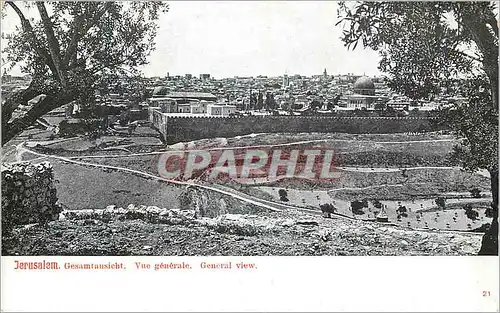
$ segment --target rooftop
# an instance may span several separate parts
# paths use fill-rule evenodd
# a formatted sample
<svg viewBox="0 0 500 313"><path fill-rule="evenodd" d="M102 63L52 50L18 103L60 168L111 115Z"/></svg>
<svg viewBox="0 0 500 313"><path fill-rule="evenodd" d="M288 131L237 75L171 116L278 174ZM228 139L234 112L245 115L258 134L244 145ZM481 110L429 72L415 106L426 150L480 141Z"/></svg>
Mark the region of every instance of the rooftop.
<svg viewBox="0 0 500 313"><path fill-rule="evenodd" d="M171 92L166 95L166 96L172 98L216 98L216 96L211 93L201 92Z"/></svg>

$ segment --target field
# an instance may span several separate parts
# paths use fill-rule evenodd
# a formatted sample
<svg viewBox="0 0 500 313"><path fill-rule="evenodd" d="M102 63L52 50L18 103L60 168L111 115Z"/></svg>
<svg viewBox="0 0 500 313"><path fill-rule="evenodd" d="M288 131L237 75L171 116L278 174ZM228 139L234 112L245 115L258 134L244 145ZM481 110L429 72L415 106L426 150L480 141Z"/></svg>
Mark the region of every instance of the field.
<svg viewBox="0 0 500 313"><path fill-rule="evenodd" d="M337 157L336 169L341 174L339 179L328 182L299 180L285 177L277 181L239 182L224 180L216 181L215 185L231 191L273 203L282 203L278 191L283 188L288 196L287 205L320 211L320 205L329 203L334 205L338 213L357 219L374 220L379 210L373 205L376 200L385 205L390 222L405 227L424 229L462 230L466 231L479 228L491 220L486 213L491 198L489 178L484 174L464 172L450 158L451 150L459 142L450 135L439 133L409 134L256 134L241 137L205 139L168 146L162 145L158 138L151 136L147 127L141 127L138 135L130 137L125 135L107 136L91 141L81 138L29 146L33 151L67 157L74 161L127 169L158 176L158 159L162 151L201 149L230 149L236 147L291 147L299 149L325 148L334 150ZM125 206L131 203L171 208L178 207L183 187L120 171L74 164L58 160L53 162L60 202L69 209L102 208L112 204ZM353 214L350 202L366 200L368 204L361 214ZM476 220L470 220L465 214L465 205L469 205L480 214ZM446 198L446 207L438 207L434 201L439 197ZM481 198L472 198L469 191L476 187L481 193ZM395 211L403 205L409 211L402 217ZM24 160L38 157L27 152L23 156ZM201 180L197 181L211 187L214 183Z"/></svg>

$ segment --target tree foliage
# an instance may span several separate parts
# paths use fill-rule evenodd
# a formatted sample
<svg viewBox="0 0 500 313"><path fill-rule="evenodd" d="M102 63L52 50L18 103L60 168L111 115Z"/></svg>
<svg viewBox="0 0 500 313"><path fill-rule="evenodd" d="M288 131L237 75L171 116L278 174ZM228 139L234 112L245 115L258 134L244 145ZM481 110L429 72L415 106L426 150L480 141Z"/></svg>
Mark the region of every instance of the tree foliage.
<svg viewBox="0 0 500 313"><path fill-rule="evenodd" d="M365 199L361 200L363 201L354 200L356 201L351 201L350 205L352 210L353 214L357 215L361 215L365 214L363 208L368 207L368 201Z"/></svg>
<svg viewBox="0 0 500 313"><path fill-rule="evenodd" d="M342 39L348 48L355 49L359 43L380 53L381 59L379 66L381 71L389 74L389 86L395 90L403 93L414 99L433 97L440 92L440 88L450 84L453 79L464 74L471 75L477 66L481 67L493 84L498 84L498 27L493 3L483 2L435 2L428 1L411 3L395 2L373 2L339 3L339 22L343 27Z"/></svg>

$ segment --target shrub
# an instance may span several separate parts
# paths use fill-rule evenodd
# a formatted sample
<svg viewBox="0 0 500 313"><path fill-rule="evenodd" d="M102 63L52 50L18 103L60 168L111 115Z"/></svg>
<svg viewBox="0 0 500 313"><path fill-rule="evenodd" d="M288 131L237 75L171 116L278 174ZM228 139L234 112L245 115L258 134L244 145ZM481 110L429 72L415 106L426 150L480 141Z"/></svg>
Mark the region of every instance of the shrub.
<svg viewBox="0 0 500 313"><path fill-rule="evenodd" d="M351 201L351 208L352 212L356 215L362 215L366 212L363 211L363 208L368 206L366 200L360 201L355 200L357 201Z"/></svg>
<svg viewBox="0 0 500 313"><path fill-rule="evenodd" d="M287 202L290 200L287 197L287 191L284 189L279 189L278 192L280 199L280 201Z"/></svg>
<svg viewBox="0 0 500 313"><path fill-rule="evenodd" d="M91 136L97 137L101 134L102 130L101 123L102 125L102 119L83 119L75 120L77 119L69 121L67 120L60 121L62 122L59 124L59 135L63 137L71 137L76 136L82 134L92 134Z"/></svg>
<svg viewBox="0 0 500 313"><path fill-rule="evenodd" d="M230 234L242 236L255 236L260 233L259 228L252 223L248 221L242 220L235 221L222 219L218 219L215 224L209 225L209 228L213 229L217 232L223 234Z"/></svg>
<svg viewBox="0 0 500 313"><path fill-rule="evenodd" d="M382 203L380 201L376 200L373 201L373 206L378 209L381 209L382 207Z"/></svg>
<svg viewBox="0 0 500 313"><path fill-rule="evenodd" d="M446 200L446 199L442 197L439 197L435 199L435 202L438 207L443 209L445 208Z"/></svg>
<svg viewBox="0 0 500 313"><path fill-rule="evenodd" d="M465 213L468 218L472 220L475 220L479 218L479 213L477 211L473 210L471 205L469 204L468 204L464 206Z"/></svg>
<svg viewBox="0 0 500 313"><path fill-rule="evenodd" d="M338 209L334 207L333 204L330 203L320 204L320 208L323 213L335 213L337 210Z"/></svg>
<svg viewBox="0 0 500 313"><path fill-rule="evenodd" d="M184 190L179 196L178 201L179 199L179 205L182 210L189 209L191 209L192 205L193 205L192 200L191 194L190 190Z"/></svg>
<svg viewBox="0 0 500 313"><path fill-rule="evenodd" d="M481 190L478 188L474 188L470 190L471 196L474 198L481 198Z"/></svg>
<svg viewBox="0 0 500 313"><path fill-rule="evenodd" d="M402 214L407 212L407 208L404 206L399 206L397 210L396 211L397 213Z"/></svg>

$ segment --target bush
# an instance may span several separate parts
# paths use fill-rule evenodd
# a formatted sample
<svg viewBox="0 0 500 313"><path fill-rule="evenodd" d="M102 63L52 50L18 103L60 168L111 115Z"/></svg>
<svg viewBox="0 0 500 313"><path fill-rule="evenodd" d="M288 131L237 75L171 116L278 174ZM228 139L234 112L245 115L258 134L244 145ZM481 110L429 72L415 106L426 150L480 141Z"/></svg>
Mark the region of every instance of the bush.
<svg viewBox="0 0 500 313"><path fill-rule="evenodd" d="M406 207L404 206L399 206L397 210L396 211L397 213L402 214L407 212L408 211Z"/></svg>
<svg viewBox="0 0 500 313"><path fill-rule="evenodd" d="M193 203L190 190L184 190L179 196L178 201L179 199L179 205L181 210L192 209Z"/></svg>
<svg viewBox="0 0 500 313"><path fill-rule="evenodd" d="M287 202L290 200L287 197L287 191L284 189L279 189L278 192L280 199L280 201Z"/></svg>
<svg viewBox="0 0 500 313"><path fill-rule="evenodd" d="M446 199L442 197L437 197L439 198L436 198L435 202L438 207L444 209L446 204Z"/></svg>
<svg viewBox="0 0 500 313"><path fill-rule="evenodd" d="M494 212L492 208L490 207L486 209L485 212L485 216L489 218L493 218L494 216Z"/></svg>
<svg viewBox="0 0 500 313"><path fill-rule="evenodd" d="M255 236L260 233L258 227L247 222L240 222L220 220L215 225L210 227L219 233L224 234L229 234L243 236Z"/></svg>
<svg viewBox="0 0 500 313"><path fill-rule="evenodd" d="M481 190L478 188L474 188L470 190L471 196L474 198L481 198Z"/></svg>
<svg viewBox="0 0 500 313"><path fill-rule="evenodd" d="M472 220L477 220L479 217L479 213L477 211L473 210L472 206L469 204L468 204L463 207L463 208L467 217Z"/></svg>
<svg viewBox="0 0 500 313"><path fill-rule="evenodd" d="M408 216L408 214L404 212L399 214L398 213L398 218L403 217L407 218Z"/></svg>
<svg viewBox="0 0 500 313"><path fill-rule="evenodd" d="M335 213L337 210L338 209L334 207L333 204L330 203L320 204L320 208L323 213Z"/></svg>
<svg viewBox="0 0 500 313"><path fill-rule="evenodd" d="M381 209L383 205L382 204L380 201L376 200L375 200L372 202L374 207L378 209Z"/></svg>
<svg viewBox="0 0 500 313"><path fill-rule="evenodd" d="M359 201L356 200L351 202L351 208L352 212L356 215L362 215L366 213L363 210L364 207L368 207L368 203L367 200Z"/></svg>

